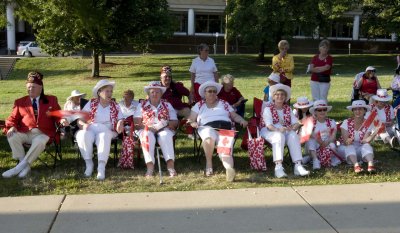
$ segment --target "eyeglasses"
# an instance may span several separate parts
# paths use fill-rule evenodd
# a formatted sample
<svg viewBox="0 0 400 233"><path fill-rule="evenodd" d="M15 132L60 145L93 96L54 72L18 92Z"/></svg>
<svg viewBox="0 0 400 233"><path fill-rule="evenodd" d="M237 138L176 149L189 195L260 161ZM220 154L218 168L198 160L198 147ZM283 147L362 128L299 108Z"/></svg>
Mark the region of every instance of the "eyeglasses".
<svg viewBox="0 0 400 233"><path fill-rule="evenodd" d="M326 109L316 109L317 112L326 112L328 110Z"/></svg>
<svg viewBox="0 0 400 233"><path fill-rule="evenodd" d="M217 90L207 90L206 93L217 93Z"/></svg>

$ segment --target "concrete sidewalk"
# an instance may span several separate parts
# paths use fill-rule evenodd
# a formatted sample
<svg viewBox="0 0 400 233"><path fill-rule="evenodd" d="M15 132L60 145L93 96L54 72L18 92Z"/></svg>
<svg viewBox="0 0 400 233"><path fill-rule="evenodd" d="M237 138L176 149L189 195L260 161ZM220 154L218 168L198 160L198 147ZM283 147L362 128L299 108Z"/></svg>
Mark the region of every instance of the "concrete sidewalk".
<svg viewBox="0 0 400 233"><path fill-rule="evenodd" d="M85 232L113 232L117 233L130 232L158 233L165 232L216 232L220 233L261 232L347 232L355 233L363 232L400 232L400 183L378 183L376 184L340 185L332 186L312 186L271 188L177 192L139 193L50 196L16 197L0 198L0 232L11 233L25 233L48 232L52 233Z"/></svg>

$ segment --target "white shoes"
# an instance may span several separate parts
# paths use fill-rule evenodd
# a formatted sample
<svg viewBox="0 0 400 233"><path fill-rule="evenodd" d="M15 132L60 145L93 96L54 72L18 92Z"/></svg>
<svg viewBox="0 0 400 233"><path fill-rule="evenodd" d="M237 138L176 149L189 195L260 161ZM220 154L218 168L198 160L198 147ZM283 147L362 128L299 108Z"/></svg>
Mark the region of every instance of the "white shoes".
<svg viewBox="0 0 400 233"><path fill-rule="evenodd" d="M10 178L17 175L18 174L28 166L29 166L28 162L27 162L24 160L20 162L17 166L13 168L8 170L2 174L3 178Z"/></svg>
<svg viewBox="0 0 400 233"><path fill-rule="evenodd" d="M392 149L393 148L398 147L399 146L399 142L396 136L393 136L390 140L389 142Z"/></svg>
<svg viewBox="0 0 400 233"><path fill-rule="evenodd" d="M229 182L233 182L236 174L234 169L232 168L227 168L226 171L226 180Z"/></svg>
<svg viewBox="0 0 400 233"><path fill-rule="evenodd" d="M294 167L294 175L297 176L305 176L310 174L310 172L305 169L301 164L296 164Z"/></svg>
<svg viewBox="0 0 400 233"><path fill-rule="evenodd" d="M275 167L275 171L274 171L276 179L277 178L282 178L287 177L287 174L285 172L283 167L281 166L277 167Z"/></svg>
<svg viewBox="0 0 400 233"><path fill-rule="evenodd" d="M321 167L320 161L317 159L313 159L313 170L319 170Z"/></svg>
<svg viewBox="0 0 400 233"><path fill-rule="evenodd" d="M105 179L105 169L98 169L98 173L97 174L96 179L101 181Z"/></svg>
<svg viewBox="0 0 400 233"><path fill-rule="evenodd" d="M91 160L85 160L86 166L85 172L84 173L85 177L90 177L92 175L94 168L93 160L89 159Z"/></svg>
<svg viewBox="0 0 400 233"><path fill-rule="evenodd" d="M24 178L28 175L31 170L30 166L29 165L25 167L18 175L19 178Z"/></svg>

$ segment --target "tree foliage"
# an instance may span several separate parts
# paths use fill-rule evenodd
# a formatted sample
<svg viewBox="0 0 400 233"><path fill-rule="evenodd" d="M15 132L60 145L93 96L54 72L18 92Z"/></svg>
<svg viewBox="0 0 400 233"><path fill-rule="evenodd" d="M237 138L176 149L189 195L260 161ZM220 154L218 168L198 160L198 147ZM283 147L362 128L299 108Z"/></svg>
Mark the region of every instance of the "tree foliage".
<svg viewBox="0 0 400 233"><path fill-rule="evenodd" d="M362 8L363 12L363 25L366 30L367 37L373 37L377 35L388 35L392 33L397 33L395 34L400 35L400 1L396 0L364 0Z"/></svg>
<svg viewBox="0 0 400 233"><path fill-rule="evenodd" d="M228 22L229 38L239 37L244 42L260 48L260 59L263 59L265 46L271 47L276 47L276 43L283 38L288 38L294 34L296 27L300 27L306 34L311 35L318 29L318 33L322 36L327 35L329 23L334 19L345 11L351 9L355 1L337 0L324 0L320 1L316 0L229 0L226 11L228 15Z"/></svg>
<svg viewBox="0 0 400 233"><path fill-rule="evenodd" d="M166 0L156 0L152 1L140 0L18 0L19 5L18 12L20 17L28 21L36 31L36 39L44 50L52 55L68 53L74 52L80 50L89 50L93 51L93 64L92 77L99 76L99 63L98 59L99 55L107 52L125 47L130 43L135 43L135 45L148 44L171 35L173 31L173 23L172 19L168 14L168 6Z"/></svg>

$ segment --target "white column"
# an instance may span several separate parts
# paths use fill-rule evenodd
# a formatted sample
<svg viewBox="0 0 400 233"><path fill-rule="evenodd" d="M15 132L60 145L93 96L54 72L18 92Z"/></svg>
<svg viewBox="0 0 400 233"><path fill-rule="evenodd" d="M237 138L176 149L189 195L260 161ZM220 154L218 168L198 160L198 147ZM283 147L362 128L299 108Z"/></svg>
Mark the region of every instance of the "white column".
<svg viewBox="0 0 400 233"><path fill-rule="evenodd" d="M25 21L21 20L19 20L18 23L18 32L25 32Z"/></svg>
<svg viewBox="0 0 400 233"><path fill-rule="evenodd" d="M397 34L395 33L391 33L391 40L393 41L397 41Z"/></svg>
<svg viewBox="0 0 400 233"><path fill-rule="evenodd" d="M16 49L15 27L14 8L14 3L8 3L7 6L6 10L7 20L7 46L8 50L12 50L15 51Z"/></svg>
<svg viewBox="0 0 400 233"><path fill-rule="evenodd" d="M319 27L318 27L314 30L313 35L313 39L319 39Z"/></svg>
<svg viewBox="0 0 400 233"><path fill-rule="evenodd" d="M195 22L194 11L192 8L188 10L188 35L194 35L195 33Z"/></svg>
<svg viewBox="0 0 400 233"><path fill-rule="evenodd" d="M356 15L354 16L353 25L353 32L352 39L355 40L359 40L359 35L360 19L360 15Z"/></svg>

